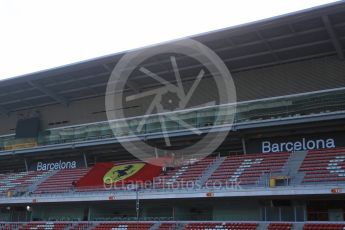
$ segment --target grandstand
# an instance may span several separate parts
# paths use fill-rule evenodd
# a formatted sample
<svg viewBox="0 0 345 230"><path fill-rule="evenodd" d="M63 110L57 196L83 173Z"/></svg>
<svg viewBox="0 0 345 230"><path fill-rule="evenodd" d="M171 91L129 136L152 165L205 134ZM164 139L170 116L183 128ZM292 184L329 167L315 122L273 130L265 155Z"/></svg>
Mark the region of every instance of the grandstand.
<svg viewBox="0 0 345 230"><path fill-rule="evenodd" d="M222 60L230 71L237 91L236 112L233 125L228 119L235 103L198 106L204 102L217 99L217 92L210 77L202 81L193 96L197 103L182 111L169 111L191 127L200 130L203 136L214 130L225 135L225 140L212 154L203 158L191 148L185 155L168 155L168 151L180 152L200 140L200 136L173 121L160 121L160 114L144 115L150 104L150 98L127 102L121 108L128 118L108 121L105 103L106 89L111 72L125 52L0 81L0 229L7 230L51 229L58 230L114 230L139 229L143 230L250 229L281 230L285 229L330 230L345 229L345 64L344 60L345 40L345 1L335 3L260 21L191 37L213 50ZM160 84L135 70L122 93L131 97L157 88ZM201 65L177 55L183 87L190 88ZM143 65L175 85L170 64L164 61L165 55L148 59ZM145 162L133 155L121 143L136 143L141 140L157 149ZM128 122L131 132L122 129L124 122ZM170 139L172 146L166 146L166 134ZM141 129L138 128L143 118L147 118ZM168 102L177 99L167 94Z"/></svg>

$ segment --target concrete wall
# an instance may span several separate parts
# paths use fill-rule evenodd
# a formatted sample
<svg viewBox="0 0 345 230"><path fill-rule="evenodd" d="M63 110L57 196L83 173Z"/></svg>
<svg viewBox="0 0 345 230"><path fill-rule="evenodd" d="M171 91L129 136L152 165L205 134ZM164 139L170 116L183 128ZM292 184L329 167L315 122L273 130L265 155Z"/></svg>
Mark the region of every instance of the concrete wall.
<svg viewBox="0 0 345 230"><path fill-rule="evenodd" d="M76 219L83 220L84 214L84 209L88 206L85 204L75 204L71 205L67 204L53 204L51 205L34 205L32 208L32 219L37 219L48 220L51 218L55 218L59 219L63 218Z"/></svg>
<svg viewBox="0 0 345 230"><path fill-rule="evenodd" d="M206 198L182 199L140 200L140 217L167 217L182 221L185 220L191 220L200 221L204 220L225 221L304 221L306 216L305 211L304 200L292 199L292 206L280 207L272 207L270 200L256 197L247 197L245 198ZM127 217L136 217L136 200L126 201L112 201L81 203L45 204L38 204L32 205L32 218L36 218L46 220L50 218L57 218L68 217L72 219L78 219L83 220L85 214L85 210L89 209L89 214L92 221L98 218ZM3 206L3 214L7 212Z"/></svg>
<svg viewBox="0 0 345 230"><path fill-rule="evenodd" d="M237 221L259 221L261 218L260 206L258 200L238 199L234 200L224 201L220 203L216 203L213 210L213 220L222 221L220 220Z"/></svg>

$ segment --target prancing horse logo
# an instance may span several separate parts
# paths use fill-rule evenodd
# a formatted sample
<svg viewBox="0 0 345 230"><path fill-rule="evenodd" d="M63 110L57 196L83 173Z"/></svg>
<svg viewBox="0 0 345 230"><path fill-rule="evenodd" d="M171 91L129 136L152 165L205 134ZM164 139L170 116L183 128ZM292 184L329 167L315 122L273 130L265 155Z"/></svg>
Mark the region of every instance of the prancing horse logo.
<svg viewBox="0 0 345 230"><path fill-rule="evenodd" d="M125 164L112 167L104 176L103 178L103 182L106 184L110 184L118 182L128 178L132 176L142 169L145 165L145 163L137 163L133 164Z"/></svg>

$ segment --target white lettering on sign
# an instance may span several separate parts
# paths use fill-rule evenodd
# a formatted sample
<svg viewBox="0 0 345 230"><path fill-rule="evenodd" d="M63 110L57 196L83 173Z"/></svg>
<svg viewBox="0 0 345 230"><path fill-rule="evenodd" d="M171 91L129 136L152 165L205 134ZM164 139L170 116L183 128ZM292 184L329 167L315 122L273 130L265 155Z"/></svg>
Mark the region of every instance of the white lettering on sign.
<svg viewBox="0 0 345 230"><path fill-rule="evenodd" d="M341 166L343 164L345 160L345 156L336 156L335 158L330 160L328 163L327 169L332 173L337 174L338 177L345 177L345 168Z"/></svg>
<svg viewBox="0 0 345 230"><path fill-rule="evenodd" d="M63 161L61 160L57 162L45 163L41 162L37 162L37 166L36 170L39 171L57 170L66 169L73 169L77 167L77 162L75 161Z"/></svg>
<svg viewBox="0 0 345 230"><path fill-rule="evenodd" d="M335 141L333 138L323 139L310 139L302 138L301 140L297 141L293 141L277 143L273 143L270 141L263 141L262 144L262 153L277 152L290 152L301 151L318 149L329 148L335 148Z"/></svg>

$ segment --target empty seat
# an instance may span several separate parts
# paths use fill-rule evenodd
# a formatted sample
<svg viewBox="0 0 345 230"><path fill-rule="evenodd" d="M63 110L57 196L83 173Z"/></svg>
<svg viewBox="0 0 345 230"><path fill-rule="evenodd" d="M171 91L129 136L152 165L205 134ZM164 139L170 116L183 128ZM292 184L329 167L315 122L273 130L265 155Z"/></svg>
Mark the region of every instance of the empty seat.
<svg viewBox="0 0 345 230"><path fill-rule="evenodd" d="M257 183L260 178L263 174L272 173L276 173L281 172L283 167L286 163L290 155L289 153L271 153L267 154L251 154L236 156L228 156L215 172L212 174L206 183L207 186L232 185L236 184L243 185L252 185Z"/></svg>
<svg viewBox="0 0 345 230"><path fill-rule="evenodd" d="M159 227L158 226L157 230L173 230L177 229L178 225L177 223L161 223Z"/></svg>
<svg viewBox="0 0 345 230"><path fill-rule="evenodd" d="M309 223L311 224L305 224L303 227L304 230L343 230L345 228L345 224L315 224Z"/></svg>
<svg viewBox="0 0 345 230"><path fill-rule="evenodd" d="M185 230L229 230L227 229L236 230L254 230L257 228L258 224L256 223L245 223L227 222L217 223L207 222L201 223L203 222L199 223L191 223L186 225L184 229Z"/></svg>
<svg viewBox="0 0 345 230"><path fill-rule="evenodd" d="M97 227L91 228L94 230L114 230L112 229L121 230L133 230L137 229L144 230L148 230L152 227L153 223L151 222L104 222L106 223L101 223L96 226Z"/></svg>
<svg viewBox="0 0 345 230"><path fill-rule="evenodd" d="M14 173L0 174L0 195L7 195L8 191L26 192L29 186L35 183L48 174L49 174L49 171L30 171L28 172L18 172Z"/></svg>
<svg viewBox="0 0 345 230"><path fill-rule="evenodd" d="M53 175L46 179L45 181L38 185L37 189L33 192L36 194L45 193L56 193L67 192L71 191L73 187L72 185L73 181L77 181L88 172L89 168L78 168L74 169L70 169L60 170Z"/></svg>
<svg viewBox="0 0 345 230"><path fill-rule="evenodd" d="M290 230L292 228L292 224L290 223L270 223L267 228L269 230Z"/></svg>
<svg viewBox="0 0 345 230"><path fill-rule="evenodd" d="M216 159L215 157L209 157L202 159L193 163L183 165L165 173L162 173L159 177L155 178L154 188L158 189L163 188L184 188L188 187L190 188L196 186L196 181L201 177L203 173Z"/></svg>
<svg viewBox="0 0 345 230"><path fill-rule="evenodd" d="M39 230L63 230L67 228L67 227L71 225L71 223L57 222L33 222L26 224L20 227L19 226L19 230L34 230L32 229Z"/></svg>
<svg viewBox="0 0 345 230"><path fill-rule="evenodd" d="M305 177L304 178L303 183L318 183L341 182L345 182L345 148L336 148L334 149L326 149L309 151L302 164L299 171L305 173Z"/></svg>

